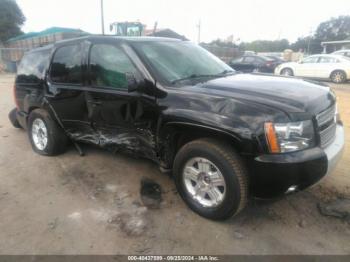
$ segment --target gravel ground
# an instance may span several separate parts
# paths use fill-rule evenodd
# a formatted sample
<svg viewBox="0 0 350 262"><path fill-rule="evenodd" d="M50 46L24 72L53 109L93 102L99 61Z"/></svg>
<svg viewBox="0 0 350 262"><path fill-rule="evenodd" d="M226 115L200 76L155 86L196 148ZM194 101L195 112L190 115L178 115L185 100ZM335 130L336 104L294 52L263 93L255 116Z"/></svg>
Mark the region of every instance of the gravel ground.
<svg viewBox="0 0 350 262"><path fill-rule="evenodd" d="M344 155L335 172L313 188L275 201L250 201L249 206L237 217L224 222L213 222L200 217L189 210L181 200L170 177L160 173L155 165L151 162L122 155L114 155L90 146L82 146L87 155L81 158L72 147L64 154L57 157L44 157L33 153L25 131L12 128L6 115L14 105L12 95L13 75L0 75L0 254L350 254L350 229L349 222L343 219L321 215L317 206L341 197L350 197L350 142L348 136ZM143 177L156 180L162 188L162 201L159 209L149 209L143 206L140 197L140 184ZM348 134L350 130L350 84L335 86L343 119Z"/></svg>

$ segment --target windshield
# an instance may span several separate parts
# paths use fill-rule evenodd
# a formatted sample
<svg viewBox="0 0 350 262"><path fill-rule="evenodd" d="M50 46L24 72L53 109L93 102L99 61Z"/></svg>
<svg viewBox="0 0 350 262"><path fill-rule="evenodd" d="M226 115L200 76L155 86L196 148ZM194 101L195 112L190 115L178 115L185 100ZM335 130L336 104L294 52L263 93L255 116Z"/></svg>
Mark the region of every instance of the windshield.
<svg viewBox="0 0 350 262"><path fill-rule="evenodd" d="M199 46L189 42L168 41L156 42L151 41L149 42L143 42L133 43L136 49L147 61L153 71L168 84L180 83L183 80L189 80L200 79L204 77L216 77L231 72L235 71L218 58Z"/></svg>

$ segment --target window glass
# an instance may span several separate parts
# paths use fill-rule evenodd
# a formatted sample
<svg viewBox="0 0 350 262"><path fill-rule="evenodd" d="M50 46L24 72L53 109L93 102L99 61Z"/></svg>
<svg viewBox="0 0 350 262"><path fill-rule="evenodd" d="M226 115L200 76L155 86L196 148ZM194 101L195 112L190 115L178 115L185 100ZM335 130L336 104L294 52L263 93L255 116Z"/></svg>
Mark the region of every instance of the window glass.
<svg viewBox="0 0 350 262"><path fill-rule="evenodd" d="M102 86L116 88L127 89L126 73L136 74L137 70L128 57L119 47L111 45L105 44L98 44L91 47L90 60L90 74L92 85L98 86Z"/></svg>
<svg viewBox="0 0 350 262"><path fill-rule="evenodd" d="M51 67L51 71L50 76L53 82L59 83L63 83L80 84L82 78L81 57L81 51L79 45L71 45L69 46L65 46L58 49L55 53Z"/></svg>
<svg viewBox="0 0 350 262"><path fill-rule="evenodd" d="M335 63L339 61L335 58L331 57L320 57L319 63Z"/></svg>
<svg viewBox="0 0 350 262"><path fill-rule="evenodd" d="M199 46L186 41L157 41L135 42L133 45L158 77L167 83L171 84L174 81L195 75L216 75L222 73L223 71L234 72L228 65L203 48Z"/></svg>
<svg viewBox="0 0 350 262"><path fill-rule="evenodd" d="M252 63L256 60L255 59L254 57L247 56L249 57L245 57L244 60L245 63Z"/></svg>
<svg viewBox="0 0 350 262"><path fill-rule="evenodd" d="M303 60L303 63L317 63L317 62L319 58L318 56L314 56L312 57L308 57Z"/></svg>
<svg viewBox="0 0 350 262"><path fill-rule="evenodd" d="M40 80L44 78L45 70L48 66L49 62L50 51L48 50L44 50L46 51L35 52L29 53L24 55L18 68L17 75L17 82L34 83L39 83Z"/></svg>
<svg viewBox="0 0 350 262"><path fill-rule="evenodd" d="M237 58L232 60L231 62L234 63L241 63L243 61L243 57L239 58Z"/></svg>

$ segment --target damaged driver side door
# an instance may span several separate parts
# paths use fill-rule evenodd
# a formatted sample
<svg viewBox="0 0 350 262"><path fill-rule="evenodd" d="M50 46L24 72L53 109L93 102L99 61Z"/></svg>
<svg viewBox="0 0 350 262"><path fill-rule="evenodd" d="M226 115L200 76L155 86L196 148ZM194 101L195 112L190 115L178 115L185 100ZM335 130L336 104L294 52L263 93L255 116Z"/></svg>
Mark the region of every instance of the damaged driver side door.
<svg viewBox="0 0 350 262"><path fill-rule="evenodd" d="M122 150L155 160L156 159L155 148L155 125L157 117L155 109L155 98L138 92L128 92L128 87L127 74L135 76L137 78L141 78L141 74L120 45L105 43L91 43L89 50L88 76L89 82L89 90L85 91L85 96L87 107L88 118L94 131L94 135L91 142L110 149L114 151Z"/></svg>

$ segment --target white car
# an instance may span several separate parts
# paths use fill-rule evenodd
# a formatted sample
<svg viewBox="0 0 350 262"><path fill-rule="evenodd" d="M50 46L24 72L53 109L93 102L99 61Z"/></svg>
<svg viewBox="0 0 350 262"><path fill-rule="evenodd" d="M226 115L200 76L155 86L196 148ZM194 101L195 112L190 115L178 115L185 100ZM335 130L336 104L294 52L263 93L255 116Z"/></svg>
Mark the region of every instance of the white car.
<svg viewBox="0 0 350 262"><path fill-rule="evenodd" d="M344 56L336 55L331 55L324 54L320 55L315 55L309 56L298 62L294 62L284 63L275 68L275 74L280 75L291 76L306 77L322 79L331 79L335 83L342 83L350 79L350 59Z"/></svg>
<svg viewBox="0 0 350 262"><path fill-rule="evenodd" d="M342 49L344 50L339 50L332 53L334 55L340 55L348 57L350 57L350 49Z"/></svg>

